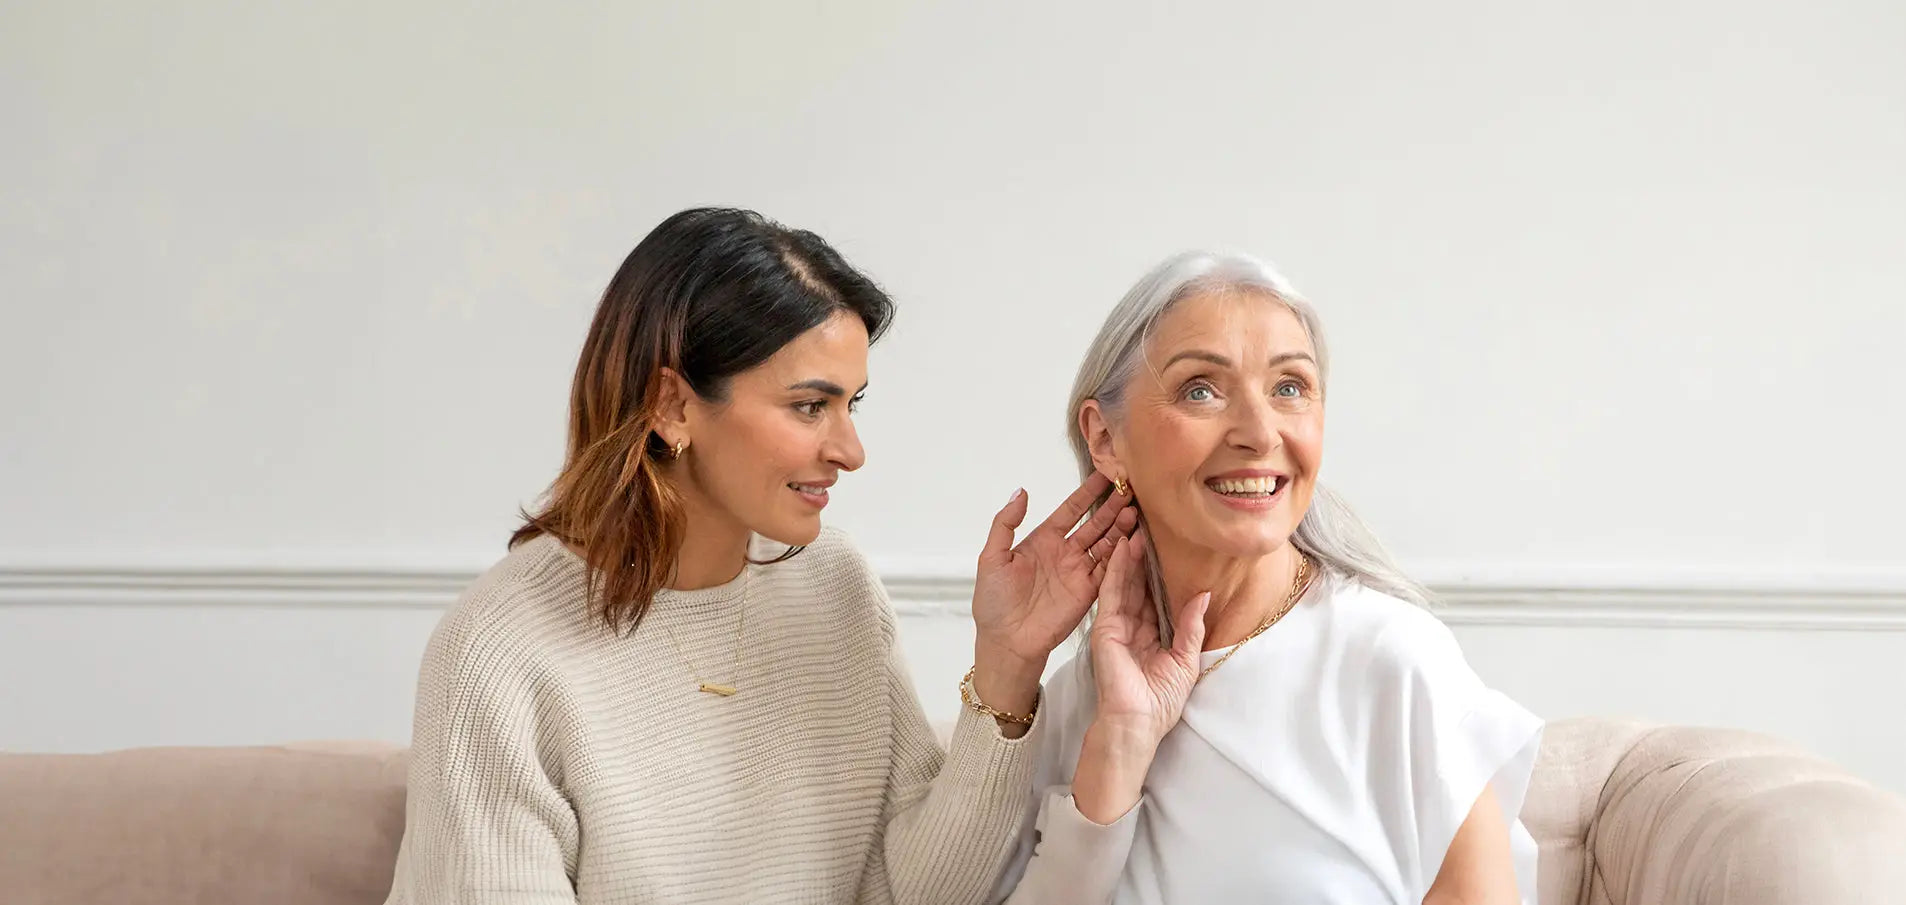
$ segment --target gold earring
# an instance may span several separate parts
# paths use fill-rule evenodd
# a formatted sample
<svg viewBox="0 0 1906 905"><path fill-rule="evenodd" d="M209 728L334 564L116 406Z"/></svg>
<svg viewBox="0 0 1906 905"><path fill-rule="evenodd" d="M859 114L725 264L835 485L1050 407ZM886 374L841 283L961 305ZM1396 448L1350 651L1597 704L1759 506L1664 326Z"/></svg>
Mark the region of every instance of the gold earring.
<svg viewBox="0 0 1906 905"><path fill-rule="evenodd" d="M1129 486L1124 478L1114 478L1113 488L1118 495L1123 496L1129 496Z"/></svg>
<svg viewBox="0 0 1906 905"><path fill-rule="evenodd" d="M689 445L689 441L685 439L677 442L672 448L672 459L679 459L683 454Z"/></svg>

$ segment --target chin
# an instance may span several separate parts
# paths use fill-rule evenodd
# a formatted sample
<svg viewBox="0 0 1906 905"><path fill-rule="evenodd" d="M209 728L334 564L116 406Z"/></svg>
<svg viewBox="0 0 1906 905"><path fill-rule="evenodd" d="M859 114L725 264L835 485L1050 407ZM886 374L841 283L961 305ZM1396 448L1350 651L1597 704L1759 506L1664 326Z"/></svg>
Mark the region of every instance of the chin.
<svg viewBox="0 0 1906 905"><path fill-rule="evenodd" d="M1239 559L1259 558L1273 554L1288 545L1290 538L1288 533L1271 534L1255 532L1235 532L1226 532L1211 538L1207 546L1213 551L1222 555Z"/></svg>
<svg viewBox="0 0 1906 905"><path fill-rule="evenodd" d="M790 521L757 529L756 533L773 541L789 546L804 546L812 544L818 537L822 527L819 517L798 521Z"/></svg>

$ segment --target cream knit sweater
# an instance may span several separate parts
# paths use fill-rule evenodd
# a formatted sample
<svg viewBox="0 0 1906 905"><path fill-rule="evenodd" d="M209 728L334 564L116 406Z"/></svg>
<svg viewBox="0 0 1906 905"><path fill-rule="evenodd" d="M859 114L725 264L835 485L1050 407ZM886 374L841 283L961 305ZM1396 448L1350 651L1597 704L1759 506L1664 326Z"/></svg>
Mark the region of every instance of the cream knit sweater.
<svg viewBox="0 0 1906 905"><path fill-rule="evenodd" d="M1001 737L992 721L963 709L947 754L936 743L896 647L894 618L877 578L845 537L829 529L804 552L783 564L752 566L720 588L660 592L640 629L618 636L585 610L583 562L547 536L522 544L471 586L440 623L424 655L416 704L406 826L389 903L964 903L984 900L1020 829L1039 728L1015 741ZM732 698L700 693L702 680L735 685Z"/></svg>

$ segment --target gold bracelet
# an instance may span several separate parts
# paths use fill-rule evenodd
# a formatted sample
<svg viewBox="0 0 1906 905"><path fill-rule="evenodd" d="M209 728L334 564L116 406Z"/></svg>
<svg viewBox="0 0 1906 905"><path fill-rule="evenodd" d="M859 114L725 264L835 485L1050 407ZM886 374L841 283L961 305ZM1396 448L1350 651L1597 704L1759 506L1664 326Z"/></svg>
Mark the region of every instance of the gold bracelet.
<svg viewBox="0 0 1906 905"><path fill-rule="evenodd" d="M962 701L968 708L1002 722L1030 726L1037 711L1038 700L1035 696L1031 712L1025 715L1013 714L997 710L983 703L979 698L972 684L978 670L976 665L961 679L960 692Z"/></svg>

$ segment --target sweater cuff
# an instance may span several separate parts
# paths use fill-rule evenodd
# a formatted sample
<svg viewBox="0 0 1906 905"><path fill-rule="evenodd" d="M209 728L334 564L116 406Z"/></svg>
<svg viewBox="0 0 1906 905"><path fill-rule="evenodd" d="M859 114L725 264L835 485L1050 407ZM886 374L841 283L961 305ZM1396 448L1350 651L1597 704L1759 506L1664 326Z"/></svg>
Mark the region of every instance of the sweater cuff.
<svg viewBox="0 0 1906 905"><path fill-rule="evenodd" d="M951 736L948 756L941 772L941 776L950 776L960 786L975 789L982 797L1016 804L1024 801L1030 791L1041 721L1036 717L1027 734L1015 739L1007 738L1000 734L995 719L963 706Z"/></svg>

